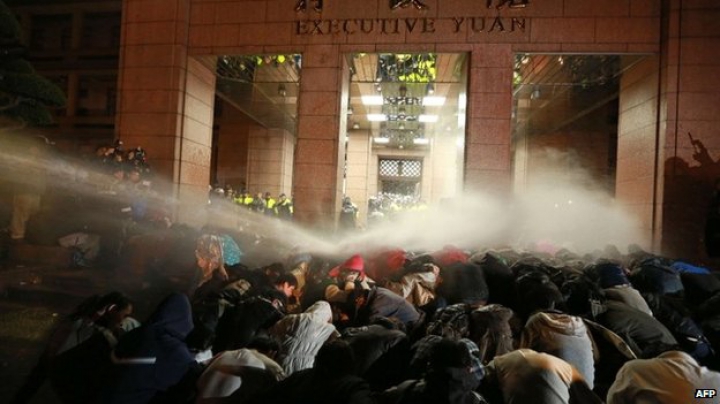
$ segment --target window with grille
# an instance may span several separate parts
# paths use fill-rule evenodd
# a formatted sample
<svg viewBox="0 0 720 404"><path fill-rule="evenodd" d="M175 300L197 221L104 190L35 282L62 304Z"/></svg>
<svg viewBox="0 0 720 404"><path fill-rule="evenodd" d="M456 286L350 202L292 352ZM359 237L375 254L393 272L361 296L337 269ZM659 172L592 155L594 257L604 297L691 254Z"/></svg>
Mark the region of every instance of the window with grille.
<svg viewBox="0 0 720 404"><path fill-rule="evenodd" d="M419 195L420 190L419 189L420 181L405 181L383 180L381 183L381 189L383 194L406 195L410 196Z"/></svg>
<svg viewBox="0 0 720 404"><path fill-rule="evenodd" d="M422 160L400 159L380 159L379 164L379 175L382 177L396 177L419 178L422 176Z"/></svg>

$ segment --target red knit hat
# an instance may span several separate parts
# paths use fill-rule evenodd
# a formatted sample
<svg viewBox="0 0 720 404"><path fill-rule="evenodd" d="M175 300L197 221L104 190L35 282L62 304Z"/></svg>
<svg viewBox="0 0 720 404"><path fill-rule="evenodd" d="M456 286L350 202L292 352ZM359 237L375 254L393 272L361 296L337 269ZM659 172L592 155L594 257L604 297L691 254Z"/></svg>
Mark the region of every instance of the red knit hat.
<svg viewBox="0 0 720 404"><path fill-rule="evenodd" d="M360 276L364 276L364 260L359 254L355 254L347 260L342 264L335 267L331 269L327 274L331 277L335 277L339 276L341 269L345 269L353 271L360 272Z"/></svg>

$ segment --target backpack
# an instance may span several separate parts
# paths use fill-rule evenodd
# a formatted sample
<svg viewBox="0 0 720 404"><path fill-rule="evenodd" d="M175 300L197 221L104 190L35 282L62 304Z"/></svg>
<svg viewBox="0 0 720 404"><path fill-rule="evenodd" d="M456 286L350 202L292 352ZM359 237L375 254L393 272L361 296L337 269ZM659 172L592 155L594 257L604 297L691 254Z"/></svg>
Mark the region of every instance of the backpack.
<svg viewBox="0 0 720 404"><path fill-rule="evenodd" d="M470 324L470 320L467 305L461 303L448 306L437 311L433 317L432 321L428 324L427 331L427 335L435 335L456 340L469 336Z"/></svg>

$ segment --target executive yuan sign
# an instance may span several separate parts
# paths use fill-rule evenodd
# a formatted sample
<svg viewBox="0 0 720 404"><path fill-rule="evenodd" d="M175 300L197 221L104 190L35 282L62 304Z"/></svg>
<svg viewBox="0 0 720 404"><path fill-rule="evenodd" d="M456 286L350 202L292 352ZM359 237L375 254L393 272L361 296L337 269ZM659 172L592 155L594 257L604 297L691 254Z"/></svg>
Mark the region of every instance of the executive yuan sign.
<svg viewBox="0 0 720 404"><path fill-rule="evenodd" d="M497 14L500 10L507 9L511 10L522 9L529 5L529 0L476 0L484 8L493 10L493 16L475 16L443 18L420 17L414 18L380 18L334 19L322 19L324 0L297 0L295 9L298 13L315 12L319 18L304 19L295 21L295 35L357 35L377 33L384 35L392 35L406 33L432 34L438 32L438 27L441 26L453 33L464 32L480 33L513 32L526 32L526 18L522 16L502 16ZM408 8L412 8L423 11L429 8L423 0L389 0L389 9L394 10ZM450 21L450 23L438 24L440 20Z"/></svg>

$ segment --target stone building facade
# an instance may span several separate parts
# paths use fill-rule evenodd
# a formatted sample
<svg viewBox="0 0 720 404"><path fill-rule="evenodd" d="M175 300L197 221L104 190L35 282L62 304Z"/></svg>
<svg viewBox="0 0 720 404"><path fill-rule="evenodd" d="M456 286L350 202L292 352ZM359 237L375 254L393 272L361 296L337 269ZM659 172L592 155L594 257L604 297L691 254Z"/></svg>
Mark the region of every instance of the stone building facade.
<svg viewBox="0 0 720 404"><path fill-rule="evenodd" d="M128 144L142 144L153 158L154 168L171 182L176 196L192 198L204 195L212 176L219 173L279 192L292 192L298 221L326 228L334 223L342 198L346 144L341 135L351 130L343 113L347 109L348 53L461 53L467 55L467 112L461 185L465 191L481 190L511 194L514 185L513 114L513 68L517 54L606 54L647 56L622 76L618 99L614 189L615 200L639 219L642 233L653 250L683 257L703 258L702 243L704 221L715 180L720 174L719 91L713 84L720 41L720 7L715 0L467 0L123 0L115 133ZM269 131L238 121L228 123L244 134L241 138L213 135L217 76L212 66L221 55L261 55L266 54L302 54L295 133ZM232 162L238 152L248 169L234 174ZM570 137L547 140L568 145ZM251 175L253 164L259 166L256 176Z"/></svg>

